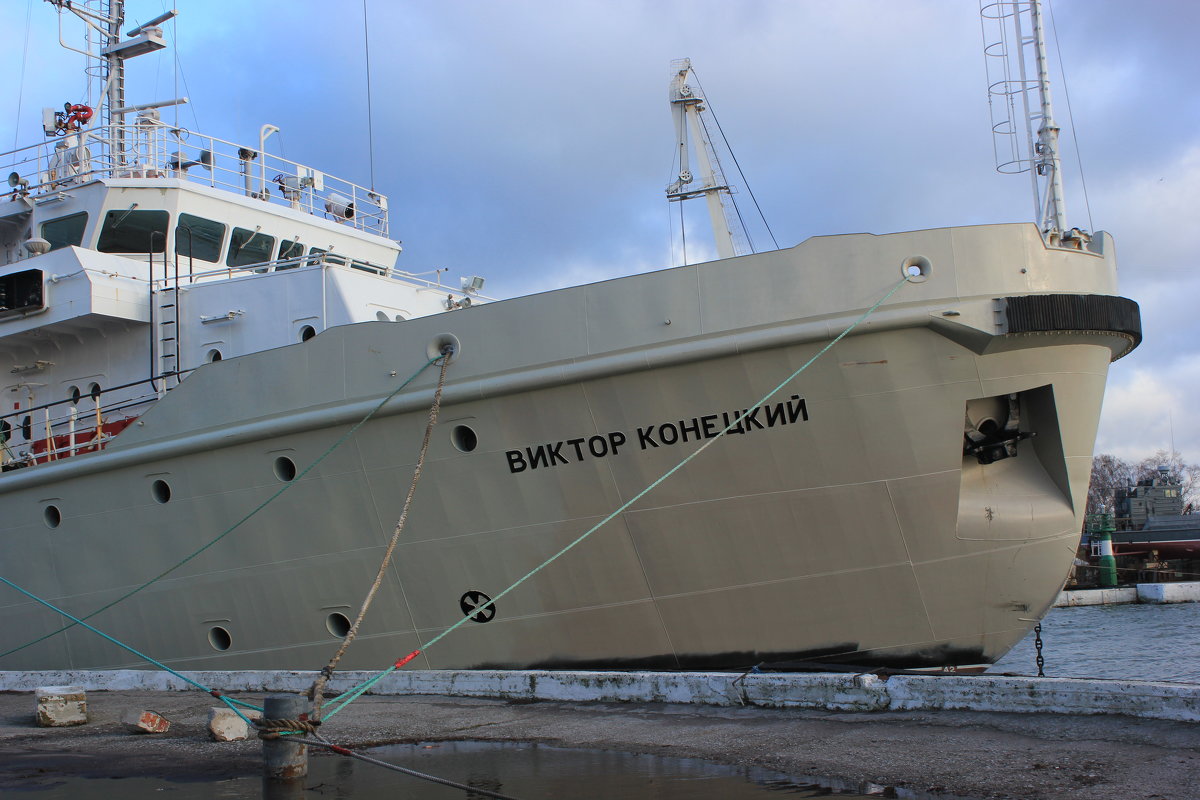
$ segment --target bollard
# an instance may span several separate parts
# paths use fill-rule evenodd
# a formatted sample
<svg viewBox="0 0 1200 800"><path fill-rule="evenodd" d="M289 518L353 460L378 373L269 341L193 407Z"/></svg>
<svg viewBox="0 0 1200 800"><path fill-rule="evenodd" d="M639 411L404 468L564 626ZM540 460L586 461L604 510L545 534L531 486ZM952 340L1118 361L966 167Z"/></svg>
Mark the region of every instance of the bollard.
<svg viewBox="0 0 1200 800"><path fill-rule="evenodd" d="M290 741L288 736L275 739L263 739L264 778L271 780L289 780L303 778L307 775L307 746ZM306 713L306 702L302 695L272 695L265 698L263 718L267 720L296 720Z"/></svg>

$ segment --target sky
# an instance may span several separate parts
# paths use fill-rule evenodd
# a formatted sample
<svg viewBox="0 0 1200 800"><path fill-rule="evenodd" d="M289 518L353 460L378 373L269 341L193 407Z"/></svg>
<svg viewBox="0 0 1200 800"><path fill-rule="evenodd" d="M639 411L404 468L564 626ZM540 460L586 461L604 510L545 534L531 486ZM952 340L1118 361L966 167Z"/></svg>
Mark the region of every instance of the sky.
<svg viewBox="0 0 1200 800"><path fill-rule="evenodd" d="M128 103L189 96L190 104L164 112L164 119L221 138L254 144L264 122L280 126L267 150L381 191L390 197L391 235L405 243L400 267L417 273L444 267L450 276L483 275L486 294L502 298L667 267L679 262L680 234L663 191L674 175L673 129L666 99L672 60L688 56L745 177L731 177L744 211L757 201L779 246L789 247L811 236L1032 220L1029 178L995 172L978 2L968 0L366 0L366 36L362 0L174 0L180 16L164 28L173 49L129 62ZM1200 393L1200 279L1190 235L1200 229L1200 51L1194 46L1200 7L1194 0L1053 0L1051 37L1056 115L1061 126L1068 225L1109 232L1116 238L1122 293L1141 303L1144 337L1141 348L1112 366L1096 451L1136 461L1172 445L1188 462L1200 462L1200 431L1188 409ZM58 47L56 9L41 0L1 0L0 152L39 140L41 108L83 98L82 58ZM698 200L686 228L689 262L714 257ZM169 6L162 0L126 0L130 23L151 19ZM764 228L752 224L749 235L760 250L774 246ZM68 41L78 27L67 17Z"/></svg>

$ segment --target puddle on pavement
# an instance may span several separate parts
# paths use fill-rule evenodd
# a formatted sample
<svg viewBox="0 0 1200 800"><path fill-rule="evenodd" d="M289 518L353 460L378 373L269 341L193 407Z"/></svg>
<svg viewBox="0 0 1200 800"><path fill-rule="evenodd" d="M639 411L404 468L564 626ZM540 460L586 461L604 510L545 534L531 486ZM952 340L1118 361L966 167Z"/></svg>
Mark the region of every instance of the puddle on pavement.
<svg viewBox="0 0 1200 800"><path fill-rule="evenodd" d="M760 800L781 795L800 798L835 797L844 800L888 798L931 800L934 795L872 784L852 785L821 778L796 778L761 768L720 765L698 759L675 758L610 751L565 748L526 743L442 742L378 747L364 753L390 763L523 800L610 798L635 800ZM322 756L311 758L308 779L290 785L266 784L258 777L208 782L177 782L147 778L91 779L43 775L21 787L6 786L32 800L94 800L119 796L124 800L318 800L347 798L354 800L417 798L424 800L481 800L486 796L440 785L348 758ZM937 800L955 800L947 795L937 795Z"/></svg>

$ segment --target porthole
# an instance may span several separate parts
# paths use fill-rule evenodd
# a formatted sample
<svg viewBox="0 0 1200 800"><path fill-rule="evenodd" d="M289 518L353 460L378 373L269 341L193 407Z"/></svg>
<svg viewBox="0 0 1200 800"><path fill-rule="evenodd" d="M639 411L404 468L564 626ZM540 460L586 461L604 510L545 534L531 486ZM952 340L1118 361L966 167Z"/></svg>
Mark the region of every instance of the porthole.
<svg viewBox="0 0 1200 800"><path fill-rule="evenodd" d="M310 325L305 325L300 330L300 341L304 342L309 340L316 336L316 331L314 327Z"/></svg>
<svg viewBox="0 0 1200 800"><path fill-rule="evenodd" d="M12 425L6 421L0 421L0 442L6 442L10 440L12 432Z"/></svg>
<svg viewBox="0 0 1200 800"><path fill-rule="evenodd" d="M345 638L349 634L351 627L351 622L343 613L335 612L328 615L326 622L327 630L335 637L341 639Z"/></svg>
<svg viewBox="0 0 1200 800"><path fill-rule="evenodd" d="M47 505L44 510L44 519L46 526L52 529L57 528L61 524L62 518L60 509L54 505Z"/></svg>
<svg viewBox="0 0 1200 800"><path fill-rule="evenodd" d="M155 501L161 504L167 503L171 498L171 487L164 481L160 479L154 481L151 488L153 497Z"/></svg>
<svg viewBox="0 0 1200 800"><path fill-rule="evenodd" d="M297 472L296 464L288 457L282 456L275 459L274 466L274 473L279 480L286 483L295 479Z"/></svg>
<svg viewBox="0 0 1200 800"><path fill-rule="evenodd" d="M32 438L32 420L31 416L27 416L22 419L21 424L22 438L27 441Z"/></svg>
<svg viewBox="0 0 1200 800"><path fill-rule="evenodd" d="M478 437L474 430L468 426L464 425L456 425L451 432L451 441L454 447L462 452L472 452L478 445Z"/></svg>
<svg viewBox="0 0 1200 800"><path fill-rule="evenodd" d="M101 386L97 383L91 383L89 389L89 395L94 401L98 401L101 396L102 392Z"/></svg>
<svg viewBox="0 0 1200 800"><path fill-rule="evenodd" d="M206 356L206 360L210 363L217 362L221 361L223 357L221 351L217 349L213 349L208 352Z"/></svg>
<svg viewBox="0 0 1200 800"><path fill-rule="evenodd" d="M387 313L383 311L376 311L376 317L377 321L385 322L389 322L392 320Z"/></svg>
<svg viewBox="0 0 1200 800"><path fill-rule="evenodd" d="M213 626L208 633L208 640L210 645L214 650L221 651L226 651L232 646L232 638L230 632L226 629L220 626Z"/></svg>
<svg viewBox="0 0 1200 800"><path fill-rule="evenodd" d="M71 386L69 389L69 394L72 404L78 404L82 396L80 388L76 386Z"/></svg>

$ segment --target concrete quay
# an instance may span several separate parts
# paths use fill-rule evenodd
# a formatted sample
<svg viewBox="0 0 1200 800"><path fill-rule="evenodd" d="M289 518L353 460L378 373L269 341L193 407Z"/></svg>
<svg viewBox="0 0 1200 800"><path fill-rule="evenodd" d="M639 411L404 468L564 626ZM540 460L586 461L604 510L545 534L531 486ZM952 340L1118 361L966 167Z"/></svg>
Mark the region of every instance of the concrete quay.
<svg viewBox="0 0 1200 800"><path fill-rule="evenodd" d="M886 707L865 708L855 686L876 687L867 675L747 676L745 700L730 674L693 675L678 684L713 703L688 702L688 693L643 675L591 680L587 700L538 700L562 693L571 682L542 673L510 673L502 684L498 675L451 673L439 679L416 673L407 690L454 686L457 695L366 695L322 726L322 733L338 745L355 748L388 743L455 741L537 742L551 745L705 759L725 764L761 766L795 776L825 776L852 787L869 783L897 788L891 796L908 797L946 794L983 800L1129 800L1185 800L1200 786L1200 727L1193 722L1092 712L1083 714L907 709L912 693L897 683ZM44 788L69 776L132 777L211 781L261 774L261 744L257 741L213 742L206 724L214 699L199 691L96 690L88 690L89 724L66 728L36 728L34 696L7 672L0 700L0 790ZM151 708L172 722L168 732L151 736L128 733L119 720L128 708ZM814 705L785 704L772 686L776 677L804 677ZM625 682L661 692L658 700L617 700L632 694L616 689ZM1094 687L1079 687L1074 707L1087 713L1089 704L1106 704ZM942 698L967 696L952 683L980 678L920 678L943 683ZM284 685L307 689L313 673L285 673ZM1004 685L1018 693L1046 689L1024 682ZM234 695L259 704L261 692ZM1063 679L1049 679L1064 697ZM471 696L486 690L490 681L493 697ZM1106 694L1118 695L1127 689L1113 685ZM106 682L111 686L130 680L123 676ZM590 798L585 785L573 796ZM829 707L815 704L822 692ZM337 676L342 687L351 677Z"/></svg>
<svg viewBox="0 0 1200 800"><path fill-rule="evenodd" d="M994 675L876 675L868 673L717 673L584 671L416 670L393 672L370 689L372 696L435 696L530 701L664 703L722 707L743 706L861 712L900 711L971 711L1027 714L1114 715L1200 723L1200 685L1146 681L1029 677ZM71 685L90 691L194 691L193 687L169 673L149 670L0 672L0 691L34 692L38 687ZM198 671L181 673L199 684L225 692L306 692L316 678L312 671ZM375 672L338 672L327 688L331 696L368 680Z"/></svg>
<svg viewBox="0 0 1200 800"><path fill-rule="evenodd" d="M1195 602L1200 602L1200 582L1176 582L1174 583L1144 583L1129 587L1061 591L1053 606L1060 607L1144 603L1157 604Z"/></svg>

